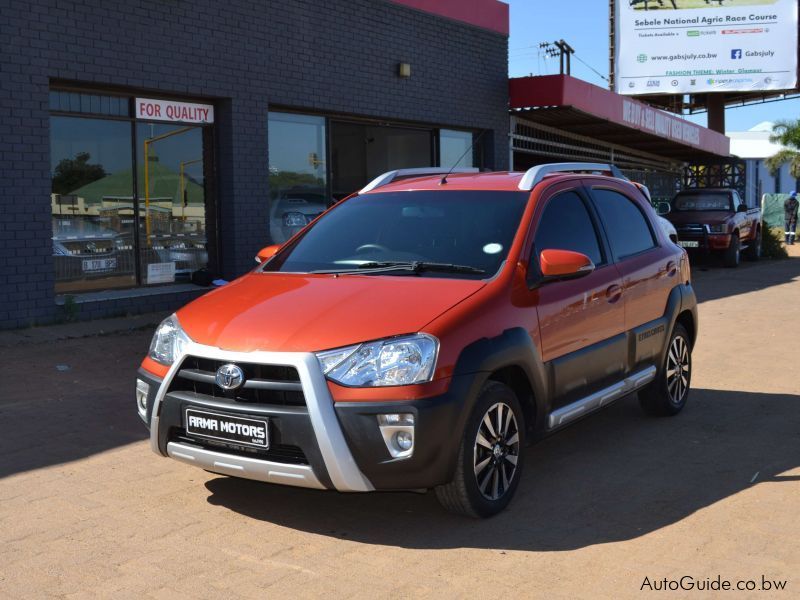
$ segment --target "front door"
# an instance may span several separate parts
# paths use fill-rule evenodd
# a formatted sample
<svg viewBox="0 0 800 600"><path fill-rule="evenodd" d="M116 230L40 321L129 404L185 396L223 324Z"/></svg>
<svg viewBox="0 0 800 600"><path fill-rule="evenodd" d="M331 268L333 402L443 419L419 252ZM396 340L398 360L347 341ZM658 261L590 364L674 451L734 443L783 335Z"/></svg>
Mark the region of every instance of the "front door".
<svg viewBox="0 0 800 600"><path fill-rule="evenodd" d="M619 272L613 263L599 233L598 224L580 184L564 183L545 192L545 203L534 234L534 244L530 268L538 271L538 254L545 249L573 250L587 255L596 265L594 272L582 278L544 283L536 288L540 337L543 360L550 365L552 374L553 408L566 405L620 379L626 364L625 318L622 283Z"/></svg>

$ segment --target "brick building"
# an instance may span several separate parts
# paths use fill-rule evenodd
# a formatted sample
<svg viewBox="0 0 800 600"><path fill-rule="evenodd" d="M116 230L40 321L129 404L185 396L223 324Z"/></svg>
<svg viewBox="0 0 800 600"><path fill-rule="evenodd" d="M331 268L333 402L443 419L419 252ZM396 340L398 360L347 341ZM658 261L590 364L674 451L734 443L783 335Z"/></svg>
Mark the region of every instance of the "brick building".
<svg viewBox="0 0 800 600"><path fill-rule="evenodd" d="M0 0L0 151L3 159L0 168L0 328L19 327L66 318L88 318L175 307L205 290L190 283L200 272L230 279L248 270L259 247L282 241L333 202L389 168L456 164L502 170L508 166L507 5L495 0L298 0L247 2L133 0L100 2Z"/></svg>

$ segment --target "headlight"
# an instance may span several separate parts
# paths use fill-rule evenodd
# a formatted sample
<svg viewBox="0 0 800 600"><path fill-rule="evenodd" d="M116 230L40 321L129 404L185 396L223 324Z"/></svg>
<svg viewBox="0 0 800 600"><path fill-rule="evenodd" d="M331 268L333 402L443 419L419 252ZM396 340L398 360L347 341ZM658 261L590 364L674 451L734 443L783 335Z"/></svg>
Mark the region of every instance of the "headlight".
<svg viewBox="0 0 800 600"><path fill-rule="evenodd" d="M429 382L433 376L438 350L438 339L426 334L415 335L393 338L317 353L317 357L323 372L327 378L343 385L357 387L396 386Z"/></svg>
<svg viewBox="0 0 800 600"><path fill-rule="evenodd" d="M151 342L149 353L149 357L157 362L167 366L172 365L177 358L181 355L183 349L190 339L181 328L176 316L172 315L166 319L158 326Z"/></svg>
<svg viewBox="0 0 800 600"><path fill-rule="evenodd" d="M304 227L308 222L307 218L303 213L297 212L290 212L284 214L284 225L288 227Z"/></svg>
<svg viewBox="0 0 800 600"><path fill-rule="evenodd" d="M726 233L728 232L728 228L727 224L722 223L724 224L719 224L709 225L709 232L712 233Z"/></svg>

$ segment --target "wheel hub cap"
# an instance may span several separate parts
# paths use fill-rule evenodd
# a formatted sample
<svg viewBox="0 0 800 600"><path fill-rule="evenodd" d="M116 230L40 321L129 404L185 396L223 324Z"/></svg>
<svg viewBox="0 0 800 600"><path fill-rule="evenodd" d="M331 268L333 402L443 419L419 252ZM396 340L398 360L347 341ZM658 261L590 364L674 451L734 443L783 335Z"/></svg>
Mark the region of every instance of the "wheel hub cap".
<svg viewBox="0 0 800 600"><path fill-rule="evenodd" d="M489 408L479 426L474 447L474 473L479 490L484 497L490 500L497 500L507 492L517 474L517 465L520 448L519 443L520 439L517 421L510 407L504 403L498 403Z"/></svg>
<svg viewBox="0 0 800 600"><path fill-rule="evenodd" d="M689 389L691 362L688 345L684 337L678 336L672 342L668 351L666 368L667 388L671 402L680 405Z"/></svg>

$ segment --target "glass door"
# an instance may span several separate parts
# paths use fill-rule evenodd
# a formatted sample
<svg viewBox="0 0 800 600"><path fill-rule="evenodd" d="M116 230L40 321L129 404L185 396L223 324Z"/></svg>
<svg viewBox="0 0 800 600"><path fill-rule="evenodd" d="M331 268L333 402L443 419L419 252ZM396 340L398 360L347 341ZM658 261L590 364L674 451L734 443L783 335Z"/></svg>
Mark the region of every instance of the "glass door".
<svg viewBox="0 0 800 600"><path fill-rule="evenodd" d="M374 178L389 170L406 168L427 167L434 165L433 147L433 130L347 122L331 121L331 149L332 163L331 176L333 197L338 200L358 190Z"/></svg>

